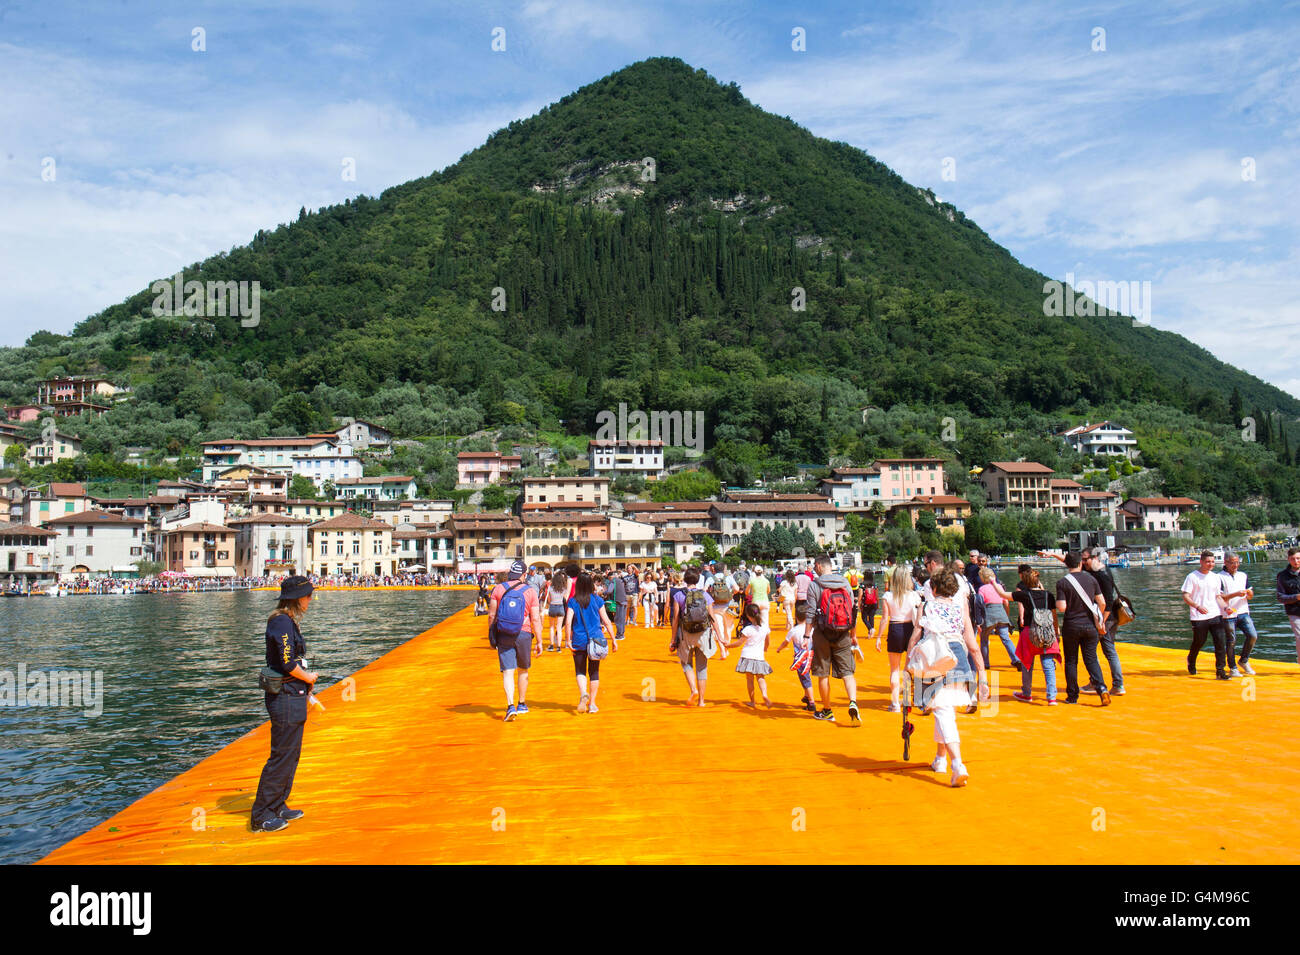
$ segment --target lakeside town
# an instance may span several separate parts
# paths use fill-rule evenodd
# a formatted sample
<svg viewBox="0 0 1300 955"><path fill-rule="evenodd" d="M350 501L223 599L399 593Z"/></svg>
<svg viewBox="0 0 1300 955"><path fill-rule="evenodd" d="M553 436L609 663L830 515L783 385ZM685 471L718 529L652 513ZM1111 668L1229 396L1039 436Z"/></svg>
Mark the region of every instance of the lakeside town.
<svg viewBox="0 0 1300 955"><path fill-rule="evenodd" d="M413 474L371 473L393 454L392 432L369 420L347 419L333 432L205 441L200 464L188 478L156 481L135 498L92 494L79 482L52 481L27 485L18 477L0 477L0 580L7 595L247 588L299 573L328 582L368 585L463 583L504 572L516 558L536 567L675 567L696 559L751 556L781 562L828 553L840 564L875 564L912 554L862 547L862 528L902 528L894 541L907 551L936 544L955 554L971 543L972 502L949 489L949 461L939 457L883 457L868 462L802 466L794 491L772 483L755 487L719 487L717 493L700 499L646 500L646 493L691 465L667 466L661 439L590 439L583 473L537 473L571 470L553 449L532 446L457 453L458 500L420 498ZM988 461L970 469L970 480L983 491L982 511L1055 515L1064 536L1042 546L1106 546L1120 562L1182 560L1191 547L1198 500L1183 496L1131 496L1091 486L1035 461ZM102 413L123 394L110 381L92 375L42 380L35 403L8 407L0 438L9 463L18 452L32 468L80 455L78 438L48 424L51 419ZM1061 443L1098 462L1112 459L1130 470L1140 454L1133 431L1105 420L1059 433ZM24 443L22 424L46 420L41 441ZM1241 543L1264 545L1268 536L1259 532ZM1291 529L1269 528L1280 542Z"/></svg>

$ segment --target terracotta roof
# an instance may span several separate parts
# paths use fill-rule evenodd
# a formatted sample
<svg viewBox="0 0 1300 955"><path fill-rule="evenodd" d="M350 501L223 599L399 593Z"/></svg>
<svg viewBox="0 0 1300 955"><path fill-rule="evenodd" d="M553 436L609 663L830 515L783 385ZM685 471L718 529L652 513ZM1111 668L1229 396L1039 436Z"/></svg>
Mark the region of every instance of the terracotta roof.
<svg viewBox="0 0 1300 955"><path fill-rule="evenodd" d="M863 476L881 473L879 467L838 467L832 469L832 474L836 475Z"/></svg>
<svg viewBox="0 0 1300 955"><path fill-rule="evenodd" d="M588 510L597 503L593 501L584 502L574 501L572 502L525 502L522 506L523 512Z"/></svg>
<svg viewBox="0 0 1300 955"><path fill-rule="evenodd" d="M838 511L834 504L823 498L821 502L805 501L778 501L720 502L712 505L721 513L739 513L761 511L776 513L796 512L832 513Z"/></svg>
<svg viewBox="0 0 1300 955"><path fill-rule="evenodd" d="M457 459L468 459L473 458L477 459L484 458L494 458L498 459L503 457L499 451L481 451L477 452L469 451L457 453Z"/></svg>
<svg viewBox="0 0 1300 955"><path fill-rule="evenodd" d="M1084 486L1070 479L1053 479L1049 481L1049 487L1054 488L1068 489L1081 488Z"/></svg>
<svg viewBox="0 0 1300 955"><path fill-rule="evenodd" d="M936 505L963 505L970 506L970 502L961 496L953 495L919 495L912 498L909 503L914 503Z"/></svg>
<svg viewBox="0 0 1300 955"><path fill-rule="evenodd" d="M389 476L384 476L353 478L341 478L334 482L336 486L369 484L380 483L408 483L414 480L413 476L407 475L393 475Z"/></svg>
<svg viewBox="0 0 1300 955"><path fill-rule="evenodd" d="M924 463L927 464L943 464L946 459L933 457L914 457L912 458L893 458L875 459L872 465L877 466L881 464Z"/></svg>
<svg viewBox="0 0 1300 955"><path fill-rule="evenodd" d="M57 496L64 497L85 497L86 493L82 485L78 483L66 483L52 482L50 486L51 493Z"/></svg>
<svg viewBox="0 0 1300 955"><path fill-rule="evenodd" d="M173 528L166 533L224 533L232 531L230 527L204 522L195 522L195 523L183 525Z"/></svg>
<svg viewBox="0 0 1300 955"><path fill-rule="evenodd" d="M362 530L367 529L392 531L392 525L386 522L368 518L356 513L349 512L311 524L310 529L315 530Z"/></svg>
<svg viewBox="0 0 1300 955"><path fill-rule="evenodd" d="M258 514L252 516L228 519L228 526L256 524L263 525L305 525L311 523L310 519L306 518L293 517L285 514Z"/></svg>
<svg viewBox="0 0 1300 955"><path fill-rule="evenodd" d="M392 534L393 540L418 539L427 539L440 536L437 532L424 529L414 528L409 530L399 529L394 529Z"/></svg>
<svg viewBox="0 0 1300 955"><path fill-rule="evenodd" d="M659 536L659 540L673 542L689 542L693 540L692 534L687 530L680 528L665 528Z"/></svg>
<svg viewBox="0 0 1300 955"><path fill-rule="evenodd" d="M716 502L710 501L672 501L670 502L626 502L623 506L625 511L641 512L648 511L658 511L676 513L680 513L684 511L708 511Z"/></svg>
<svg viewBox="0 0 1300 955"><path fill-rule="evenodd" d="M601 514L581 512L569 514L550 514L526 513L521 517L524 524L604 523L608 518Z"/></svg>
<svg viewBox="0 0 1300 955"><path fill-rule="evenodd" d="M44 528L21 524L11 524L0 521L0 538L7 535L18 536L40 536L51 537L58 536L57 532Z"/></svg>
<svg viewBox="0 0 1300 955"><path fill-rule="evenodd" d="M453 522L454 529L458 531L465 530L484 530L521 531L523 526L520 521L514 520L509 522L497 521L479 521L472 520L465 522L457 521Z"/></svg>
<svg viewBox="0 0 1300 955"><path fill-rule="evenodd" d="M1105 491L1081 490L1079 494L1080 498L1102 499L1103 498L1118 498L1117 494L1113 492Z"/></svg>
<svg viewBox="0 0 1300 955"><path fill-rule="evenodd" d="M203 442L202 447L217 446L246 446L251 447L274 446L308 446L323 443L328 443L337 436L331 434L326 438L294 437L249 439L229 439Z"/></svg>
<svg viewBox="0 0 1300 955"><path fill-rule="evenodd" d="M559 477L541 477L531 476L523 478L522 483L526 485L531 484L554 484L577 483L610 483L609 477L589 476Z"/></svg>
<svg viewBox="0 0 1300 955"><path fill-rule="evenodd" d="M144 524L144 520L128 518L112 512L96 510L90 510L79 513L63 515L46 521L47 524L69 525L124 525L139 526Z"/></svg>
<svg viewBox="0 0 1300 955"><path fill-rule="evenodd" d="M286 496L271 494L254 494L250 496L250 503L267 503L286 504L290 503Z"/></svg>
<svg viewBox="0 0 1300 955"><path fill-rule="evenodd" d="M1053 469L1036 462L990 462L989 468L997 468L1009 473L1048 474L1054 473Z"/></svg>
<svg viewBox="0 0 1300 955"><path fill-rule="evenodd" d="M1194 507L1199 506L1199 502L1193 499L1185 497L1135 497L1127 500L1135 502L1147 507L1172 507L1176 506L1187 507Z"/></svg>

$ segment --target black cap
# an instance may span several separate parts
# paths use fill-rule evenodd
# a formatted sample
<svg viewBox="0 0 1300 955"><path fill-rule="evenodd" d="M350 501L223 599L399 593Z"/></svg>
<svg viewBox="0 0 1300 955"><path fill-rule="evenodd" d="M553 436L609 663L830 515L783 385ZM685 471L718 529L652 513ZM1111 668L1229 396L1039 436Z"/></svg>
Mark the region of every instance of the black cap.
<svg viewBox="0 0 1300 955"><path fill-rule="evenodd" d="M286 600L297 599L311 594L315 588L307 577L299 575L289 576L282 583L278 600Z"/></svg>

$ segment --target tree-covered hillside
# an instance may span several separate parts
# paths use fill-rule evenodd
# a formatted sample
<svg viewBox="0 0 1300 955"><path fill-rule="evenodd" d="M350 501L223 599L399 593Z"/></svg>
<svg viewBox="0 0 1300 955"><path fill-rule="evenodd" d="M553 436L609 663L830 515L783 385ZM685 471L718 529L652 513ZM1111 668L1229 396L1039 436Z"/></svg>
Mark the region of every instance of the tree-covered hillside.
<svg viewBox="0 0 1300 955"><path fill-rule="evenodd" d="M1152 445L1180 492L1211 490L1229 501L1242 480L1275 500L1300 501L1287 424L1300 415L1300 402L1172 333L1135 326L1126 317L1052 318L1043 316L1043 277L1022 266L957 210L912 186L860 150L821 139L748 103L738 90L676 60L655 58L619 71L508 127L440 173L310 214L185 270L187 279L261 282L261 324L245 329L237 318L154 317L148 276L138 294L87 319L68 337L43 333L0 355L0 398L29 401L37 376L101 370L135 388L136 400L76 426L91 451L114 454L127 445L189 447L206 438L312 430L343 414L378 418L406 439L507 424L590 434L597 411L618 407L706 412L706 435L720 473L738 478L838 455L963 449L941 435L944 415L962 419L965 456L980 455L979 435L1004 433L1010 422L1035 421L1038 431L1003 440L1002 455L1075 419L1118 415L1119 408L1164 408L1221 441L1211 476L1179 464L1183 429ZM1280 412L1276 443L1241 447L1235 414ZM863 407L914 409L928 430L893 440Z"/></svg>

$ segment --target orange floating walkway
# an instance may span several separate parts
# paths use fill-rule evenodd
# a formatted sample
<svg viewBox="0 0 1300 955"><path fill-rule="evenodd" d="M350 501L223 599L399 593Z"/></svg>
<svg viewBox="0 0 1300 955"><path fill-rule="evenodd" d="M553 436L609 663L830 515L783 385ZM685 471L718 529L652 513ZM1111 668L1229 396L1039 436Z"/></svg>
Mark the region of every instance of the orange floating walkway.
<svg viewBox="0 0 1300 955"><path fill-rule="evenodd" d="M41 860L46 863L446 863L575 862L710 863L1294 863L1300 855L1300 774L1290 733L1300 704L1300 667L1261 661L1254 680L1215 682L1211 654L1197 677L1186 676L1183 651L1121 645L1128 694L1103 710L1091 696L1076 706L1044 707L1039 672L1034 705L1011 699L1020 682L995 647L996 705L959 721L971 785L956 791L927 767L933 755L932 722L917 715L911 762L901 763L900 716L887 713L887 662L868 645L858 667L863 723L851 726L836 682L836 724L818 723L798 707L800 691L785 654L769 653L774 709L749 711L737 654L710 662L709 708L684 706L687 690L664 630L631 629L622 649L603 664L598 715L579 715L570 654L545 653L534 663L528 714L506 725L499 672L480 619L467 609L355 673L355 701L344 701L342 684L322 693L327 712L312 711L291 804L308 814L277 835L248 831L249 810L270 741L266 723Z"/></svg>

